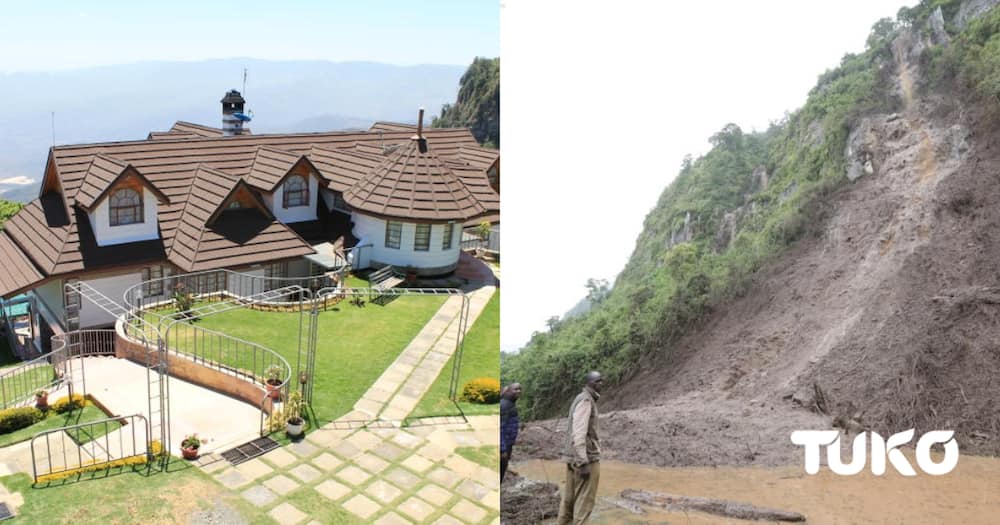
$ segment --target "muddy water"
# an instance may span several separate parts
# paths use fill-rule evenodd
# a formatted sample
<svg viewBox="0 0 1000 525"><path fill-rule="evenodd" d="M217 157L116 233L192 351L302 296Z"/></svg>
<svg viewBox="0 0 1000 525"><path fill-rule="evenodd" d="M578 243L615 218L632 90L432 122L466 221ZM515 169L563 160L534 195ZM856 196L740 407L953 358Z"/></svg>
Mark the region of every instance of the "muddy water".
<svg viewBox="0 0 1000 525"><path fill-rule="evenodd" d="M601 463L600 496L615 496L627 487L682 495L720 498L803 513L810 524L894 523L993 524L1000 523L1000 458L962 456L957 467L951 473L937 477L918 473L917 477L905 478L890 467L884 476L875 476L868 472L849 477L835 475L824 467L816 476L805 475L801 466L781 467L692 467L658 468L608 461ZM594 523L650 523L691 524L750 523L699 513L679 513L657 512L640 518L602 504L600 515L595 517ZM565 466L560 462L533 460L512 465L511 469L529 478L547 480L561 485Z"/></svg>

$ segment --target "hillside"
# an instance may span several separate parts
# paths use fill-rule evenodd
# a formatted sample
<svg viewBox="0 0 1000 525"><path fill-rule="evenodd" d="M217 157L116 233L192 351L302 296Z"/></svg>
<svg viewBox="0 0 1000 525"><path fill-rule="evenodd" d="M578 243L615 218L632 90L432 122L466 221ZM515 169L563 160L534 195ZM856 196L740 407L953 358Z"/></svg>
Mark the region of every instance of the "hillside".
<svg viewBox="0 0 1000 525"><path fill-rule="evenodd" d="M821 75L804 106L763 133L746 133L731 124L712 137L712 151L687 163L648 216L634 252L608 297L588 313L535 336L519 354L503 356L503 379L524 383L523 414L539 419L561 415L587 368L604 370L611 381L603 404L602 429L609 458L662 465L781 463L800 461L799 451L787 441L791 430L852 426L890 433L915 427L918 433L935 428L955 429L963 451L992 455L1000 451L1000 417L993 379L1000 367L1000 207L1000 105L1000 10L981 0L926 0L874 25L865 53L845 56L839 66ZM523 436L524 451L545 457L558 448L556 421L533 424Z"/></svg>
<svg viewBox="0 0 1000 525"><path fill-rule="evenodd" d="M447 104L442 107L440 116L433 118L432 127L469 127L476 138L483 145L499 148L500 142L499 124L500 112L500 58L492 59L477 57L462 76L460 80L460 86L456 101L452 104Z"/></svg>

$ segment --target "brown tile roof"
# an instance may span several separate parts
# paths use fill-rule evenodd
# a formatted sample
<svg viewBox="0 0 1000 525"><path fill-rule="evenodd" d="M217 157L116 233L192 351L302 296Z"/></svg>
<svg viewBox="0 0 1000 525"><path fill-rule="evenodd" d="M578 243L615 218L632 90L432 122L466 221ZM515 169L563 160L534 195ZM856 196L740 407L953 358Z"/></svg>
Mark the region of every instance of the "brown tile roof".
<svg viewBox="0 0 1000 525"><path fill-rule="evenodd" d="M86 210L91 211L103 198L115 184L119 180L128 174L136 177L159 198L161 202L166 203L170 200L135 169L125 162L103 154L99 154L94 156L82 180L79 188L74 198L75 202Z"/></svg>
<svg viewBox="0 0 1000 525"><path fill-rule="evenodd" d="M263 145L258 147L249 173L246 177L247 182L252 186L267 192L273 192L290 171L301 161L310 163L310 159L301 153L295 153ZM321 172L320 177L325 177Z"/></svg>
<svg viewBox="0 0 1000 525"><path fill-rule="evenodd" d="M52 171L66 199L65 204L58 193L50 192L29 204L5 225L5 232L35 265L43 277L76 272L119 263L123 260L166 260L166 253L171 251L199 167L216 171L231 178L250 177L260 147L271 148L297 156L306 155L334 191L346 191L390 158L382 154L382 145L409 144L413 131L352 132L246 135L230 137L215 136L214 128L178 122L171 133L184 134L183 138L163 135L156 140L145 140L59 146L51 150ZM96 245L86 214L76 207L94 203L99 198L98 189L123 163L131 166L169 201L160 206L158 219L162 239L101 248ZM454 182L469 179L459 169L443 184L431 185L436 190L427 195L442 201L412 202L415 213L463 215L483 207L471 195L491 204L475 183L467 190L456 187ZM193 268L216 264L237 265L241 260L234 247L216 248L222 241L212 235L245 235L246 231L235 231L225 221L197 246L215 251L209 258L179 254L185 249L178 246L177 257ZM477 143L468 129L427 129L424 134L433 153L455 167L462 148L476 147ZM268 251L255 242L274 236L276 248L292 248L290 252L271 253L271 257L294 257L302 245L288 237L286 232L270 223L239 248L252 247L252 260L263 258ZM212 137L189 138L197 130ZM379 192L368 192L373 205ZM449 198L456 199L451 206L444 202ZM392 204L411 205L394 199ZM400 186L404 193L411 190Z"/></svg>
<svg viewBox="0 0 1000 525"><path fill-rule="evenodd" d="M308 155L314 166L328 178L329 182L328 186L331 190L344 192L382 163L386 157L360 153L356 151L326 149L313 146Z"/></svg>
<svg viewBox="0 0 1000 525"><path fill-rule="evenodd" d="M176 121L169 131L173 133L187 133L197 135L201 137L223 137L223 132L221 128L216 128L183 121Z"/></svg>
<svg viewBox="0 0 1000 525"><path fill-rule="evenodd" d="M499 150L475 146L467 146L463 145L459 149L457 157L460 161L471 167L483 170L488 170L496 161L500 156Z"/></svg>
<svg viewBox="0 0 1000 525"><path fill-rule="evenodd" d="M385 160L376 168L344 193L344 199L351 208L384 217L423 220L465 220L489 212L459 178L438 156L432 147L420 145L421 141L414 139Z"/></svg>
<svg viewBox="0 0 1000 525"><path fill-rule="evenodd" d="M417 132L417 126L412 124L397 123L382 121L375 121L369 129L369 131L397 132L402 131Z"/></svg>
<svg viewBox="0 0 1000 525"><path fill-rule="evenodd" d="M0 296L10 295L22 291L43 279L41 275L30 260L5 232L0 229L0 261L3 261L3 271L0 271Z"/></svg>
<svg viewBox="0 0 1000 525"><path fill-rule="evenodd" d="M201 166L196 172L173 238L168 256L169 260L185 271L197 271L259 263L277 259L288 258L314 253L311 247L291 229L276 220L259 200L257 208L219 211L227 198L248 183L220 171Z"/></svg>

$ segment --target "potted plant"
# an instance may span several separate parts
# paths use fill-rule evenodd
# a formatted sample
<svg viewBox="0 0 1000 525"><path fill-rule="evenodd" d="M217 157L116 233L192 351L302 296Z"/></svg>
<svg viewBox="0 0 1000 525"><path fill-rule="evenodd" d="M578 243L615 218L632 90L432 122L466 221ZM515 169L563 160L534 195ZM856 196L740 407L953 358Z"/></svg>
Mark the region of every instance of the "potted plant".
<svg viewBox="0 0 1000 525"><path fill-rule="evenodd" d="M272 400L276 400L280 399L280 388L282 385L282 380L281 376L283 371L281 365L273 364L265 370L265 382L268 394Z"/></svg>
<svg viewBox="0 0 1000 525"><path fill-rule="evenodd" d="M189 460L197 459L198 455L198 451L202 442L200 438L196 434L192 434L185 437L181 443L181 447L183 458Z"/></svg>
<svg viewBox="0 0 1000 525"><path fill-rule="evenodd" d="M48 409L48 405L47 400L48 393L45 389L41 389L35 392L36 404L36 408L43 410Z"/></svg>
<svg viewBox="0 0 1000 525"><path fill-rule="evenodd" d="M305 421L302 415L303 401L301 392L295 391L290 394L284 408L284 413L286 420L286 431L290 437L298 437L303 434Z"/></svg>

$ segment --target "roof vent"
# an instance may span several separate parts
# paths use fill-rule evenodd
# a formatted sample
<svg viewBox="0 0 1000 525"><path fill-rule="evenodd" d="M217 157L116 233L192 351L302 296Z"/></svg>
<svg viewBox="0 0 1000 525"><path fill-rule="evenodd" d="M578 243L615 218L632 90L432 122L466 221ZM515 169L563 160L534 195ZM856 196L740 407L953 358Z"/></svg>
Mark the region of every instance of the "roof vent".
<svg viewBox="0 0 1000 525"><path fill-rule="evenodd" d="M420 153L426 153L428 149L427 144L422 132L423 128L424 108L420 107L419 109L417 131L416 135L413 136L412 139L417 141Z"/></svg>

